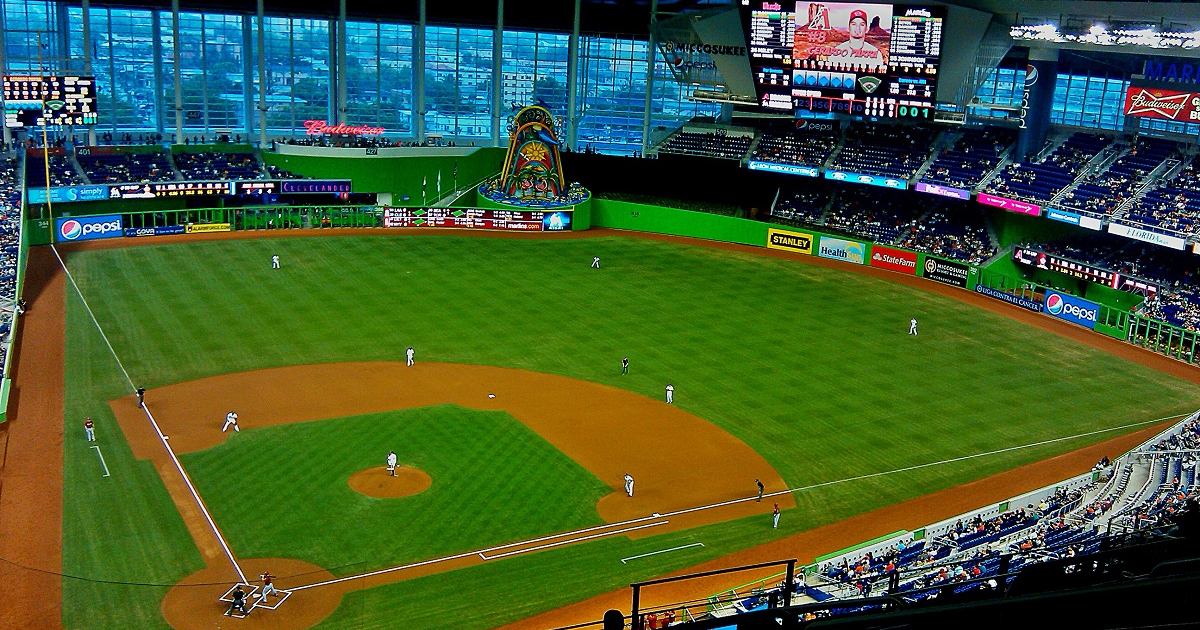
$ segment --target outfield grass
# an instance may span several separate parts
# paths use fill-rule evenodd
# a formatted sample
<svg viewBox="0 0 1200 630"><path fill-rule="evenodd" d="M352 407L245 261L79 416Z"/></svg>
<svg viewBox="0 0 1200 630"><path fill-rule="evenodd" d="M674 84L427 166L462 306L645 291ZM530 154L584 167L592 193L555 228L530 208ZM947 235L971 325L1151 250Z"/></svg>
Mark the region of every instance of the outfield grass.
<svg viewBox="0 0 1200 630"><path fill-rule="evenodd" d="M1196 407L1200 388L1075 342L941 296L875 278L789 261L633 238L534 241L443 236L337 237L203 242L72 253L68 263L132 378L151 387L222 373L303 363L401 359L405 346L414 345L418 360L487 364L549 372L613 385L658 398L668 380L676 386L676 405L725 428L764 456L795 487L995 450L1190 411ZM350 597L330 626L376 618L384 625L392 608L429 606L428 598L464 580L474 589L466 599L488 598L491 609L462 617L462 627L484 627L679 566L970 480L1112 437L1111 433L803 492L777 533L751 519L633 542L603 541L424 579L414 588L390 587ZM120 376L70 304L67 434L74 432L80 405L94 408L119 392ZM163 528L131 552L122 547L96 553L91 566L99 570L105 554L138 576L196 560L176 515L159 515ZM121 503L90 495L84 480L68 475L66 504L114 528L118 540L137 539L137 523L120 522ZM615 561L642 548L705 535L706 548L627 567ZM132 480L112 480L154 512L174 512L151 469ZM215 479L243 459L231 456L241 439L186 460L194 476ZM576 479L556 527L594 517L590 480ZM217 517L224 530L238 531L235 553L269 548L240 516ZM67 608L128 606L107 596L69 589ZM64 553L69 559L90 555L75 526L64 526ZM429 532L413 532L412 557L435 555ZM367 528L368 549L386 549L388 530ZM427 525L454 539L452 515ZM201 490L210 501L227 501L216 481ZM342 430L331 446L340 448L364 437ZM267 472L244 467L236 478L251 484ZM438 606L412 627L437 627ZM921 336L905 335L912 316L920 320ZM622 355L630 356L631 375L618 376ZM280 254L283 270L268 269L272 253ZM461 487L459 501L478 489ZM596 254L604 268L587 267ZM296 518L316 522L317 511ZM584 559L604 564L587 570Z"/></svg>
<svg viewBox="0 0 1200 630"><path fill-rule="evenodd" d="M507 413L476 411L453 405L438 406L241 431L219 446L180 457L231 545L245 557L279 556L305 560L344 575L600 524L594 505L610 488ZM381 465L384 455L394 448L400 455L400 464L418 467L431 475L434 485L419 495L393 499L370 498L353 491L347 481L354 472Z"/></svg>

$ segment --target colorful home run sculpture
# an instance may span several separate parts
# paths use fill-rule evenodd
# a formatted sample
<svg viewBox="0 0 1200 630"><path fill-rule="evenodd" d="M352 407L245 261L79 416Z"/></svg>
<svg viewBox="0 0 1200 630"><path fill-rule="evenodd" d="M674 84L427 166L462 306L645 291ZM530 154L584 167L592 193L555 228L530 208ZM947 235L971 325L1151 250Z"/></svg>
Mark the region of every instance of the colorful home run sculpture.
<svg viewBox="0 0 1200 630"><path fill-rule="evenodd" d="M577 183L566 184L562 172L556 121L549 111L539 106L528 106L517 112L509 122L510 142L503 168L498 176L484 183L480 188L480 194L490 200L520 207L556 207L578 203L588 198L589 192Z"/></svg>

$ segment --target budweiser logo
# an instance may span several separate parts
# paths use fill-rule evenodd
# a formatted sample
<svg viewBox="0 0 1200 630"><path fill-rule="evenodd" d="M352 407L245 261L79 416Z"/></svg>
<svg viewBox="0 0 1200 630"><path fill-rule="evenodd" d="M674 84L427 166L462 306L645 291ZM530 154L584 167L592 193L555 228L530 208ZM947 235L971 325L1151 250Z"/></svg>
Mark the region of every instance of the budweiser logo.
<svg viewBox="0 0 1200 630"><path fill-rule="evenodd" d="M381 127L360 126L340 124L336 125L330 125L324 121L318 120L309 120L304 122L305 127L308 135L336 134L357 135L381 135L385 132L385 128Z"/></svg>
<svg viewBox="0 0 1200 630"><path fill-rule="evenodd" d="M1187 93L1176 94L1171 96L1157 96L1153 93L1142 88L1138 93L1131 95L1126 113L1128 115L1136 115L1155 114L1164 118L1175 120L1181 112L1185 109L1187 101L1191 94Z"/></svg>

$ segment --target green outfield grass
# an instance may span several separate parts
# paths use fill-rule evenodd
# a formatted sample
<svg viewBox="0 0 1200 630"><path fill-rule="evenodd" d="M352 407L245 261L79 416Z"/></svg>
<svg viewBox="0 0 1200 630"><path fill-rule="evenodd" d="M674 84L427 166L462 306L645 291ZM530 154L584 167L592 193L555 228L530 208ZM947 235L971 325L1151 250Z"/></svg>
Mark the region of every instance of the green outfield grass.
<svg viewBox="0 0 1200 630"><path fill-rule="evenodd" d="M206 242L73 253L66 260L133 380L155 386L241 370L319 362L403 359L403 347L414 345L418 360L488 364L554 373L613 385L658 398L666 381L675 384L677 405L721 426L763 454L794 488L984 452L1191 411L1200 404L1200 388L1139 365L944 297L876 278L790 261L634 238L529 241L451 236L330 237ZM487 627L770 539L1018 466L1117 435L1108 433L803 492L777 532L751 518L637 541L606 540L545 554L522 556L348 597L328 627L385 627L395 609L426 611L411 627L435 627L453 610L456 627ZM136 577L185 575L199 560L151 467L130 460L124 444L121 472L106 480L155 517L152 528L120 516L125 504L94 494L92 476L67 474L64 555L81 570ZM184 459L230 537L239 556L291 551L312 541L259 541L260 516L225 493L221 474L233 470L246 486L285 470L256 468L255 460L277 461L300 452L272 453L288 431L315 431L339 453L367 450L373 466L384 436L327 428L354 418L259 431ZM103 401L120 394L122 378L77 301L68 301L68 437L82 410L107 409ZM478 484L448 489L430 509L451 513L414 525L402 557L429 557L473 539L473 524L455 519L454 505L469 506ZM527 527L495 532L494 540L594 521L595 479L558 469L565 479L561 504L529 508ZM293 516L297 522L318 522L317 506L339 501L354 457L331 454L339 470L291 470L294 484L325 498ZM126 608L124 591L66 585L66 608ZM621 566L619 558L699 538L708 546ZM91 551L83 520L106 523L115 539L137 543ZM366 528L364 547L389 550L389 529ZM536 444L509 418L496 426L503 439ZM100 416L102 439L122 442L111 417ZM327 561L360 560L352 548L331 550ZM920 337L905 335L914 315L920 322ZM618 376L622 355L630 356L631 374ZM95 464L87 459L72 463L68 443L68 471ZM270 271L270 255L278 253L284 269ZM114 621L73 627L129 627ZM488 604L468 612L462 598ZM601 256L602 270L589 269L592 256ZM437 535L455 542L434 546Z"/></svg>

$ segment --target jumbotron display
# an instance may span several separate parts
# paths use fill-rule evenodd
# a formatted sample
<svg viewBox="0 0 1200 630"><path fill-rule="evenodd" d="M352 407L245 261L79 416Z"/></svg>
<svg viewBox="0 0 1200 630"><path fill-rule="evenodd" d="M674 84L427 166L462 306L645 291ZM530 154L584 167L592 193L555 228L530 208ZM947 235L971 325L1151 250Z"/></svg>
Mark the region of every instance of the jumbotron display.
<svg viewBox="0 0 1200 630"><path fill-rule="evenodd" d="M852 3L741 1L743 21L749 47L748 52L760 107L777 111L809 111L896 118L931 118L935 101L945 7Z"/></svg>
<svg viewBox="0 0 1200 630"><path fill-rule="evenodd" d="M97 121L95 78L90 76L43 76L5 75L3 79L3 95L5 114L5 126L9 128L26 128L38 126L95 125Z"/></svg>

